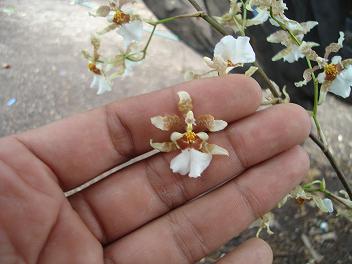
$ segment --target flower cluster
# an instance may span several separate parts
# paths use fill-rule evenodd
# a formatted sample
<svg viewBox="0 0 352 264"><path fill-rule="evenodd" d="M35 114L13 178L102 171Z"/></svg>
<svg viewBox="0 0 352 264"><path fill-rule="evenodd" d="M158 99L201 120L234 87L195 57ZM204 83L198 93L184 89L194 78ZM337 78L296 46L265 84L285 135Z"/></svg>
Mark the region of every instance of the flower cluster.
<svg viewBox="0 0 352 264"><path fill-rule="evenodd" d="M133 1L125 0L110 0L108 5L102 5L93 13L90 14L95 17L103 17L107 19L108 25L102 30L92 36L91 41L93 48L93 55L86 51L83 51L83 55L87 58L89 71L93 73L94 76L91 84L91 88L97 88L97 94L99 95L109 91L111 91L112 80L121 76L127 76L134 65L144 59L143 50L140 45L143 35L143 20L135 11L133 5ZM111 31L115 31L122 40L122 45L118 46L118 53L111 58L105 58L101 56L99 52L101 37Z"/></svg>
<svg viewBox="0 0 352 264"><path fill-rule="evenodd" d="M169 142L156 143L151 140L150 143L153 148L163 152L169 152L180 149L181 153L171 160L170 167L174 173L179 173L194 178L200 177L202 173L210 164L213 155L229 155L227 150L217 145L208 143L209 137L205 131L216 132L224 129L228 124L222 120L215 120L214 117L208 114L195 118L192 109L193 109L192 100L189 94L183 90L178 93L179 98L178 109L183 115L184 119L184 123L178 115L169 115L152 117L151 121L154 126L164 131L170 131L182 129L182 122L184 125L184 132L172 132Z"/></svg>
<svg viewBox="0 0 352 264"><path fill-rule="evenodd" d="M310 59L317 62L317 65L314 67L305 71L303 75L304 80L296 83L296 86L301 87L305 85L312 80L312 73L321 70L323 71L319 73L317 80L321 84L320 93L320 103L324 102L327 92L333 93L344 98L346 98L350 95L351 91L352 81L352 59L342 60L342 57L338 56L334 56L329 62L329 56L333 53L339 52L341 48L343 48L344 37L344 33L340 31L340 37L336 43L331 43L325 50L325 54L323 58L318 56L315 52L308 48L305 51L305 55Z"/></svg>

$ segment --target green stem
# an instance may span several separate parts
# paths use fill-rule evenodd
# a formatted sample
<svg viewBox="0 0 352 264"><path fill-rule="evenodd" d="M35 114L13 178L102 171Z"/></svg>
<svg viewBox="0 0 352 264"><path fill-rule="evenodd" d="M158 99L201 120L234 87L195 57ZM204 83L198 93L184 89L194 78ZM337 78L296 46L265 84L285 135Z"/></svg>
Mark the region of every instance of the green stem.
<svg viewBox="0 0 352 264"><path fill-rule="evenodd" d="M147 50L150 45L152 38L154 35L157 25L158 24L154 25L150 35L146 44L142 52L143 52L143 59L145 58L147 51Z"/></svg>
<svg viewBox="0 0 352 264"><path fill-rule="evenodd" d="M310 136L310 137L313 141L321 150L329 161L331 165L335 171L341 183L348 194L351 200L352 200L352 189L351 189L345 176L341 169L339 168L335 159L329 148L327 148L325 144L319 140L316 136L311 133Z"/></svg>
<svg viewBox="0 0 352 264"><path fill-rule="evenodd" d="M243 21L242 26L243 32L245 32L247 21L247 8L246 8L248 0L245 1L241 0L242 4L243 12Z"/></svg>
<svg viewBox="0 0 352 264"><path fill-rule="evenodd" d="M148 23L151 25L155 26L161 24L163 24L174 21L174 20L187 18L198 17L202 17L205 13L203 11L199 11L195 13L194 13L179 15L163 19L160 20L147 22Z"/></svg>
<svg viewBox="0 0 352 264"><path fill-rule="evenodd" d="M153 26L153 28L145 46L143 50L141 51L143 55L142 56L141 58L135 59L132 58L133 54L127 57L128 60L135 61L137 62L138 61L144 60L147 54L147 51L150 45L152 39L155 33L156 29L158 25L163 24L174 21L174 20L187 18L196 17L200 17L205 14L204 13L203 11L199 11L199 12L189 14L185 14L171 17L155 21L151 21L147 22L149 24Z"/></svg>
<svg viewBox="0 0 352 264"><path fill-rule="evenodd" d="M317 118L318 112L318 108L319 88L319 84L314 72L311 73L313 74L311 74L314 85L314 94L313 113L313 117L316 121ZM302 44L302 41L297 38L286 26L285 24L284 24L280 21L273 15L272 8L270 10L270 16L275 22L279 24L280 28L288 33L293 41L299 46L303 45ZM309 69L313 69L311 62L308 58L306 58L307 64ZM322 131L319 131L319 135L321 132ZM324 139L322 138L321 138L322 140Z"/></svg>

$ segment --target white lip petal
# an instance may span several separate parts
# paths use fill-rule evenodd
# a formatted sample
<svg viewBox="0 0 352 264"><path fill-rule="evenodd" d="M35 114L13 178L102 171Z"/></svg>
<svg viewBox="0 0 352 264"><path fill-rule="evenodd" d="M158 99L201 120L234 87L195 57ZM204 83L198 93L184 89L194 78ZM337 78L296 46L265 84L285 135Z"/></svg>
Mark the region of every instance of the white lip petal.
<svg viewBox="0 0 352 264"><path fill-rule="evenodd" d="M195 178L200 177L202 173L209 165L212 159L212 155L211 154L203 153L199 151L192 149L190 151L190 167L189 176L193 178Z"/></svg>
<svg viewBox="0 0 352 264"><path fill-rule="evenodd" d="M234 52L233 61L231 61L235 64L240 63L250 63L255 61L255 54L253 49L250 44L250 38L248 37L238 37L236 40L236 46Z"/></svg>
<svg viewBox="0 0 352 264"><path fill-rule="evenodd" d="M190 150L188 149L186 149L184 150L174 158L171 160L170 167L173 172L174 173L178 173L182 175L185 175L190 172L190 167L191 157Z"/></svg>
<svg viewBox="0 0 352 264"><path fill-rule="evenodd" d="M98 78L96 74L95 76L94 74L93 79L90 85L90 88L95 88L96 85L97 87L98 83Z"/></svg>
<svg viewBox="0 0 352 264"><path fill-rule="evenodd" d="M338 77L332 82L329 92L333 93L344 98L350 97L349 96L351 92L351 87L352 83L345 80L340 76L336 76Z"/></svg>
<svg viewBox="0 0 352 264"><path fill-rule="evenodd" d="M97 94L100 95L106 92L108 92L112 90L111 87L110 83L103 77L101 76L99 76L99 81L98 90Z"/></svg>
<svg viewBox="0 0 352 264"><path fill-rule="evenodd" d="M143 22L138 20L136 20L122 25L117 31L117 33L123 37L125 46L126 47L131 43L134 41L138 42L142 40L143 34Z"/></svg>
<svg viewBox="0 0 352 264"><path fill-rule="evenodd" d="M222 58L225 62L229 60L231 60L232 56L231 54L234 50L236 46L236 42L234 37L230 36L226 36L222 38L219 43L216 44L214 51L214 57L218 56Z"/></svg>
<svg viewBox="0 0 352 264"><path fill-rule="evenodd" d="M250 63L255 61L255 55L254 51L249 42L251 38L247 37L239 37L236 39L231 36L224 36L220 41L215 47L214 52L214 57L221 57L224 62L230 61L234 64Z"/></svg>

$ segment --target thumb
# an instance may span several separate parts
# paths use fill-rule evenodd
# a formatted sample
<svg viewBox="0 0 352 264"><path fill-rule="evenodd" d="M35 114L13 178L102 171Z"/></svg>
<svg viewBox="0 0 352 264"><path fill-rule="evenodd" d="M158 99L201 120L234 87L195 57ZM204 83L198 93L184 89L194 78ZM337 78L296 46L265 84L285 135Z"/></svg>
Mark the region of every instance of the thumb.
<svg viewBox="0 0 352 264"><path fill-rule="evenodd" d="M217 264L271 264L273 260L273 255L272 251L270 247L263 239L254 238L247 241L239 246L220 260Z"/></svg>

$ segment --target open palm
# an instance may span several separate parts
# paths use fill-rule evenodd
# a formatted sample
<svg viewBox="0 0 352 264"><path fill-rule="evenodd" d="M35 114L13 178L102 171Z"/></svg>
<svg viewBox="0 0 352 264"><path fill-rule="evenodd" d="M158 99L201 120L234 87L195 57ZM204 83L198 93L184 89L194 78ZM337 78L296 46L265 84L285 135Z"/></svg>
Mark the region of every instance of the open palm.
<svg viewBox="0 0 352 264"><path fill-rule="evenodd" d="M304 110L298 106L290 104L277 106L261 111L256 111L261 101L260 87L253 80L236 75L227 77L197 81L115 103L21 134L0 139L0 263L182 263L193 263L205 256L248 227L250 223L276 205L281 198L301 181L309 166L307 155L298 145L304 141L310 131L310 120ZM201 178L195 179L171 173L169 163L176 153L159 154L139 162L120 171L82 191L66 199L64 192L76 187L113 167L150 150L149 139L167 140L169 136L150 125L150 117L160 114L177 113L177 90L185 90L193 97L195 113L211 113L218 119L226 120L230 125L226 130L211 135L211 141L229 149L230 157L215 157ZM252 240L239 247L221 261L225 263L271 263L271 250L262 240Z"/></svg>

